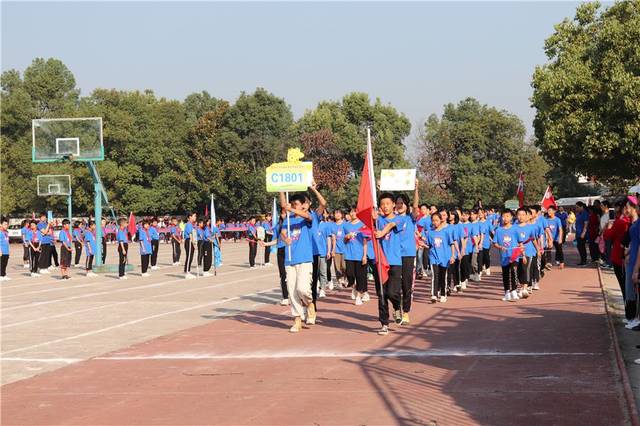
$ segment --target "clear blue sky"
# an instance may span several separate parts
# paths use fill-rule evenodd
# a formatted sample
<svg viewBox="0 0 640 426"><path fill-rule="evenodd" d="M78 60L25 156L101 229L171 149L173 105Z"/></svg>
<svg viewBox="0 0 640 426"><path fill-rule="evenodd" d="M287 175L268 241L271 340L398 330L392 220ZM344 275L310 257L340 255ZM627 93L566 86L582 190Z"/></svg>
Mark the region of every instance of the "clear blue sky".
<svg viewBox="0 0 640 426"><path fill-rule="evenodd" d="M214 96L232 100L242 91L251 91L260 86L286 99L297 117L324 99L338 99L350 91L363 91L393 105L408 116L414 126L432 113L441 113L443 104L472 96L484 103L509 110L519 116L530 130L534 113L529 102L531 76L535 66L544 62L543 42L553 32L553 25L566 17L573 17L577 2L508 3L194 3L174 2L2 3L2 70L13 68L23 71L35 57L55 57L61 59L73 72L84 96L95 88L150 89L160 96L182 99L190 93L205 90Z"/></svg>

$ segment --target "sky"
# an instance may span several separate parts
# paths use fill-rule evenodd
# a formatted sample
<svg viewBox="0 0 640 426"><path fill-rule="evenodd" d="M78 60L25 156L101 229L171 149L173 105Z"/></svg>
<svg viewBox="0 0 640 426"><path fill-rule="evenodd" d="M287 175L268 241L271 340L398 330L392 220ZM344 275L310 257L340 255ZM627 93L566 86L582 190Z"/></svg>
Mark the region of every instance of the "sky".
<svg viewBox="0 0 640 426"><path fill-rule="evenodd" d="M431 113L441 114L445 104L473 96L483 103L512 112L522 118L530 136L534 110L530 107L531 77L536 65L545 63L544 41L553 31L553 25L574 16L577 2L448 2L405 3L365 2L298 3L128 2L3 2L1 6L2 70L13 69L23 71L35 57L54 57L63 61L74 74L82 95L89 95L94 88L137 90L151 89L159 96L183 100L188 94L205 90L215 97L233 100L243 91L251 92L257 87L263 87L287 101L297 118L323 100L337 100L351 91L361 91L392 105L409 118L415 131Z"/></svg>

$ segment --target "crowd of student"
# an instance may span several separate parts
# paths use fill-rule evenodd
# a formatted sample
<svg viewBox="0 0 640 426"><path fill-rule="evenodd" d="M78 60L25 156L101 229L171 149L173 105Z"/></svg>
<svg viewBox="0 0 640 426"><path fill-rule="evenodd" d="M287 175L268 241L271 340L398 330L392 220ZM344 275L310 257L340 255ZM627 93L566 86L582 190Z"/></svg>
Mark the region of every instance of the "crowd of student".
<svg viewBox="0 0 640 426"><path fill-rule="evenodd" d="M580 258L579 266L587 265L587 246L593 263L614 270L624 296L629 329L640 329L638 283L640 232L638 201L635 197L628 197L611 205L607 200L589 207L578 201L575 214L550 206L545 213L536 205L498 213L492 209L444 209L433 205L419 204L417 184L412 202L403 194L381 193L378 208L374 213L376 230L367 229L357 216L356 208L327 210L327 203L315 186L310 188L319 204L313 208L308 193L293 194L287 203L281 193L281 212L274 222L269 214L262 221L252 218L244 224L211 224L210 218L198 219L195 213L189 214L184 221L173 218L162 220L146 219L138 223L132 236L126 219L119 220L115 231L120 279L125 279L130 244L137 244L143 277L156 268L161 236L159 230L166 227L172 249L172 265L179 265L184 248L184 278L192 280L194 260L202 276L209 276L211 268L221 266L221 228L243 229L249 244L249 266L254 269L259 247L264 247L264 265L270 265L272 247L276 247L282 295L281 305L290 305L294 321L291 332L301 331L303 322L311 326L316 320L318 299L325 297L328 291L349 288L355 305L361 305L371 300L369 286L372 281L377 297L380 334L388 334L391 315L397 325L409 325L415 279L428 278L431 303L446 303L449 296L465 290L469 284L491 274L491 248L498 250L504 293L502 300L512 302L531 297L554 262L560 268L564 268L563 246L567 233L573 229ZM102 245L102 264L106 259L107 237L97 242L95 221L71 224L69 220L64 220L56 241L51 225L43 214L39 220L25 221L23 228L23 262L34 277L46 274L59 265L63 278L69 279L71 266L78 267L84 250L86 275L91 276L98 244ZM0 228L0 280L8 280L6 272L9 255L8 222L3 218ZM389 267L387 282L380 283L381 269L374 248L373 240L378 240ZM106 222L102 221L103 235L107 235ZM55 242L61 247L59 259Z"/></svg>

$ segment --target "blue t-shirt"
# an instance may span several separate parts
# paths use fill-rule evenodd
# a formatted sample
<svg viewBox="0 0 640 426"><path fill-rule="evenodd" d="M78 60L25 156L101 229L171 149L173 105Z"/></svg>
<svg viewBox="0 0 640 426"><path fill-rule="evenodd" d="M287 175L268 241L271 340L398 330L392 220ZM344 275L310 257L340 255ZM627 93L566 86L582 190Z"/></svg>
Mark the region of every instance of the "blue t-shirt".
<svg viewBox="0 0 640 426"><path fill-rule="evenodd" d="M142 227L139 231L140 254L143 255L152 254L151 239L150 230L147 230Z"/></svg>
<svg viewBox="0 0 640 426"><path fill-rule="evenodd" d="M401 245L401 239L400 234L402 231L402 227L404 220L401 216L395 216L391 219L384 217L378 217L377 222L378 230L382 230L387 224L392 222L396 224L389 233L388 233L380 240L382 249L390 266L402 266Z"/></svg>
<svg viewBox="0 0 640 426"><path fill-rule="evenodd" d="M336 238L336 245L335 252L338 254L344 254L345 247L344 238L345 234L344 227L345 221L339 224L334 222L333 232Z"/></svg>
<svg viewBox="0 0 640 426"><path fill-rule="evenodd" d="M547 238L546 235L546 230L548 227L547 223L547 219L543 216L539 216L536 218L535 225L537 226L538 230L537 230L539 235L542 239L543 246L544 244L545 246Z"/></svg>
<svg viewBox="0 0 640 426"><path fill-rule="evenodd" d="M27 228L26 226L21 228L21 235L23 243L26 246L28 246L28 240L26 236L28 231L28 226Z"/></svg>
<svg viewBox="0 0 640 426"><path fill-rule="evenodd" d="M431 229L432 220L430 215L426 215L422 217L416 222L416 226L421 227L427 230Z"/></svg>
<svg viewBox="0 0 640 426"><path fill-rule="evenodd" d="M159 233L157 227L153 226L152 225L149 229L149 235L150 233L151 240L159 240Z"/></svg>
<svg viewBox="0 0 640 426"><path fill-rule="evenodd" d="M416 254L416 245L415 236L416 222L413 216L406 214L404 215L399 215L403 220L400 233L401 245L401 257L414 257Z"/></svg>
<svg viewBox="0 0 640 426"><path fill-rule="evenodd" d="M429 245L429 257L431 265L438 265L444 267L448 267L452 254L452 245L454 244L451 233L446 227L440 230L432 229L428 231L426 238L428 247Z"/></svg>
<svg viewBox="0 0 640 426"><path fill-rule="evenodd" d="M491 246L491 233L493 229L492 223L488 220L484 221L485 222L479 221L479 231L483 236L482 249L489 249Z"/></svg>
<svg viewBox="0 0 640 426"><path fill-rule="evenodd" d="M311 216L313 221L312 224L312 247L313 255L316 256L320 255L321 251L320 247L321 243L321 238L318 232L318 228L320 224L320 217L315 210L310 210L309 213Z"/></svg>
<svg viewBox="0 0 640 426"><path fill-rule="evenodd" d="M59 241L64 245L69 246L67 247L72 247L73 238L71 235L71 233L62 229L59 234Z"/></svg>
<svg viewBox="0 0 640 426"><path fill-rule="evenodd" d="M118 243L128 243L128 240L127 229L118 228L118 230L116 234L116 239Z"/></svg>
<svg viewBox="0 0 640 426"><path fill-rule="evenodd" d="M83 233L82 229L78 227L73 230L73 241L76 242L82 242L83 237Z"/></svg>
<svg viewBox="0 0 640 426"><path fill-rule="evenodd" d="M532 257L537 254L533 240L537 238L536 231L533 224L526 224L521 226L522 225L514 226L517 230L518 234L518 241L524 243L525 253L526 257Z"/></svg>
<svg viewBox="0 0 640 426"><path fill-rule="evenodd" d="M566 225L568 214L565 212L558 212L556 215L560 220L563 227L563 229Z"/></svg>
<svg viewBox="0 0 640 426"><path fill-rule="evenodd" d="M459 224L449 224L443 229L446 231L450 233L451 234L451 238L455 246L457 243L459 250L461 247L461 228L457 225ZM454 247L454 249L453 253L455 258L458 259L458 255Z"/></svg>
<svg viewBox="0 0 640 426"><path fill-rule="evenodd" d="M84 238L86 250L92 254L90 255L95 255L96 253L97 248L96 237L93 231L92 231L88 229L84 231Z"/></svg>
<svg viewBox="0 0 640 426"><path fill-rule="evenodd" d="M343 222L342 227L344 234L342 238L344 242L344 237L350 234L354 234L353 238L344 243L344 256L345 260L354 261L362 261L364 254L364 247L365 239L362 231L364 224L359 220L355 223L347 222Z"/></svg>
<svg viewBox="0 0 640 426"><path fill-rule="evenodd" d="M466 255L471 254L473 250L473 245L471 239L471 222L460 222L460 234L461 238L460 249L463 256ZM466 240L466 244L463 251L462 243L465 238Z"/></svg>
<svg viewBox="0 0 640 426"><path fill-rule="evenodd" d="M580 237L582 232L583 232L585 226L585 222L587 222L588 224L589 218L589 214L587 210L583 209L581 212L576 215L576 220L575 224L576 232L576 237ZM588 238L588 231L585 235L585 238Z"/></svg>
<svg viewBox="0 0 640 426"><path fill-rule="evenodd" d="M42 235L41 244L48 245L52 244L53 242L53 238L47 231L46 235L44 231L47 227L47 222L38 222L37 227L41 234Z"/></svg>
<svg viewBox="0 0 640 426"><path fill-rule="evenodd" d="M513 253L513 249L517 247L520 238L518 232L517 227L512 225L508 228L503 227L499 227L496 231L495 238L495 242L502 247L504 247L508 250L503 251L503 250L500 251L501 257L501 266L508 266L511 262L512 264L511 257Z"/></svg>
<svg viewBox="0 0 640 426"><path fill-rule="evenodd" d="M291 213L289 223L290 233L287 234L291 240L291 258L289 258L289 251L288 247L285 256L285 266L291 266L304 263L313 263L313 238L312 229L314 220L308 220L302 217L297 217Z"/></svg>
<svg viewBox="0 0 640 426"><path fill-rule="evenodd" d="M208 240L206 241L212 242L213 238L213 232L210 226L205 226L205 227L202 232L203 232L203 240Z"/></svg>
<svg viewBox="0 0 640 426"><path fill-rule="evenodd" d="M640 246L640 220L636 220L629 228L630 243L629 248L629 261L626 268L626 273L630 276L633 272L634 268Z"/></svg>
<svg viewBox="0 0 640 426"><path fill-rule="evenodd" d="M546 221L547 226L549 229L551 234L552 240L553 241L560 242L560 230L562 226L562 224L560 218L556 217L552 218L547 218Z"/></svg>
<svg viewBox="0 0 640 426"><path fill-rule="evenodd" d="M3 230L1 231L0 232L0 254L4 255L8 255L9 253L9 239L8 232Z"/></svg>
<svg viewBox="0 0 640 426"><path fill-rule="evenodd" d="M184 235L185 239L191 239L195 227L191 222L187 222L186 226L185 224Z"/></svg>
<svg viewBox="0 0 640 426"><path fill-rule="evenodd" d="M323 221L319 223L314 232L317 250L314 253L314 255L318 255L326 258L327 252L327 236L330 235L330 222Z"/></svg>
<svg viewBox="0 0 640 426"><path fill-rule="evenodd" d="M204 232L204 228L202 228L198 226L196 229L197 241L203 241L205 237Z"/></svg>

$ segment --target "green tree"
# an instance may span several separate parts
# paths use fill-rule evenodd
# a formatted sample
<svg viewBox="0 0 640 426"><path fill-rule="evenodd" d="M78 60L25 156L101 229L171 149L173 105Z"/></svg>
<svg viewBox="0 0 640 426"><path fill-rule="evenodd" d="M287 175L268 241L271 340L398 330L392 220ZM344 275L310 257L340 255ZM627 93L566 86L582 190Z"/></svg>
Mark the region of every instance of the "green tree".
<svg viewBox="0 0 640 426"><path fill-rule="evenodd" d="M572 173L598 177L601 181L613 177L633 178L639 176L640 158L640 48L640 0L619 1L601 12L599 3L586 3L578 6L574 20L566 19L555 26L555 32L545 41L545 52L549 60L545 65L537 67L533 75L533 89L532 104L536 109L534 124L537 145L547 161Z"/></svg>

